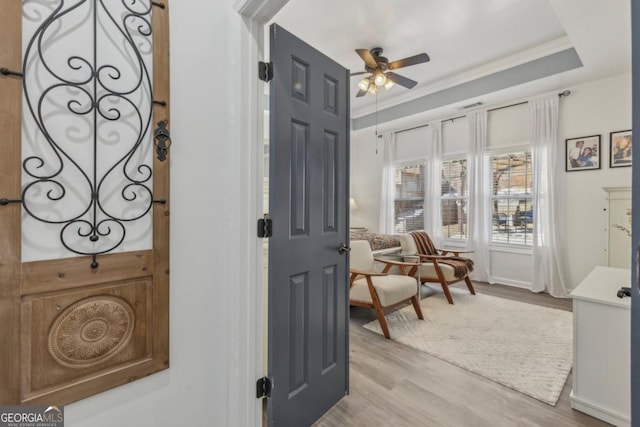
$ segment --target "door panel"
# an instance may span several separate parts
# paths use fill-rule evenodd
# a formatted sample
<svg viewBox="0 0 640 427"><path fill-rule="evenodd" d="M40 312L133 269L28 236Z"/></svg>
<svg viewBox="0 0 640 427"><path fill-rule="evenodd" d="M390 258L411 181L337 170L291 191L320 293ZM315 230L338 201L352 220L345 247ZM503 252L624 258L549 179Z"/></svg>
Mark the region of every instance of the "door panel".
<svg viewBox="0 0 640 427"><path fill-rule="evenodd" d="M337 308L339 307L338 294L338 289L339 281L336 275L337 269L333 266L323 268L323 281L322 286L323 294L322 305L324 315L322 329L322 347L323 351L322 370L323 375L337 366L338 360L338 356L337 352L339 347L338 341L341 335L339 328L340 324L338 320L339 314Z"/></svg>
<svg viewBox="0 0 640 427"><path fill-rule="evenodd" d="M292 125L291 133L292 137L291 148L291 175L290 179L291 185L291 218L292 236L309 236L309 179L308 172L309 132L309 124L299 122L292 120Z"/></svg>
<svg viewBox="0 0 640 427"><path fill-rule="evenodd" d="M99 259L101 268L95 269L88 269L86 260L80 261L74 258L55 260L29 262L22 265L21 293L25 295L79 287L129 278L148 276L152 274L153 266L153 251L138 251L118 254L103 255Z"/></svg>
<svg viewBox="0 0 640 427"><path fill-rule="evenodd" d="M339 192L336 166L340 160L338 156L339 149L338 144L338 136L331 132L324 130L324 136L323 177L324 177L322 190L323 198L323 233L338 232L338 213L337 204L339 203L338 196Z"/></svg>
<svg viewBox="0 0 640 427"><path fill-rule="evenodd" d="M66 404L168 368L169 226L169 159L162 161L153 156L152 167L142 165L138 172L152 171L150 179L154 202L147 214L153 219L153 249L40 261L22 262L22 215L28 215L26 201L30 197L22 188L23 165L21 151L22 105L22 80L16 76L0 76L0 125L5 133L6 146L0 161L0 323L3 327L0 354L0 404ZM156 2L83 2L51 8L50 2L27 2L39 11L30 15L22 9L28 5L23 2L10 2L0 8L0 66L29 74L30 68L22 70L21 40L23 13L32 19L36 16L43 18L56 13L55 20L62 20L67 15L63 8L85 9L87 16L99 7L115 6L128 9L117 17L128 21L135 30L116 35L138 40L152 38L152 43L137 45L143 49L153 47L153 99L159 101L147 109L150 125L141 131L151 134L156 123L169 120L168 1ZM96 54L93 58L94 64L74 57L67 63L72 72L84 72L88 80L61 77L59 68L48 77L57 87L68 86L92 101L82 111L74 101L62 105L95 128L79 137L78 129L69 124L67 136L78 146L85 144L89 153L97 152L94 135L102 130L115 139L102 142L101 151L111 144L118 154L123 150L124 136L131 132L126 122L120 123L126 130L117 138L119 118L127 114L122 106L145 102L151 105L151 94L135 101L125 100L129 92L111 87L111 83L123 80L109 64L97 62L111 60ZM94 177L90 202L92 206L102 203L114 194L100 198L100 186ZM72 193L72 180L67 180L68 193L45 194L50 199L48 205L64 202L64 195ZM27 181L50 185L55 178L46 178L30 175ZM108 239L107 228L94 229L95 241ZM98 159L88 165L95 171L109 164ZM25 125L26 132L35 133L48 128ZM89 238L87 233L72 229L76 239ZM36 138L43 144L53 139L53 133ZM135 178L125 177L123 187L136 185ZM45 49L59 41L56 37L43 43ZM123 190L121 198L131 202L132 195ZM42 222L40 226L60 228L60 224ZM76 167L69 157L60 156L71 167ZM107 22L118 24L101 9ZM73 41L73 31L67 31L65 37ZM40 114L36 119L46 121L48 116ZM132 166L125 160L120 170ZM110 106L100 106L109 97ZM86 73L92 67L102 71ZM30 244L38 244L37 239L30 238ZM124 222L132 221L124 212Z"/></svg>
<svg viewBox="0 0 640 427"><path fill-rule="evenodd" d="M70 386L74 381L94 378L116 367L122 369L151 358L152 292L152 279L148 277L144 279L104 285L90 289L84 288L75 292L67 292L24 297L22 307L22 322L23 328L22 353L30 363L24 367L23 403L33 398L40 398Z"/></svg>
<svg viewBox="0 0 640 427"><path fill-rule="evenodd" d="M269 426L309 426L348 392L348 255L338 253L339 246L348 241L348 164L349 158L348 71L274 24L271 29L271 56L274 72L270 94L270 215L273 220L273 234L269 242L269 373L273 386L268 408Z"/></svg>

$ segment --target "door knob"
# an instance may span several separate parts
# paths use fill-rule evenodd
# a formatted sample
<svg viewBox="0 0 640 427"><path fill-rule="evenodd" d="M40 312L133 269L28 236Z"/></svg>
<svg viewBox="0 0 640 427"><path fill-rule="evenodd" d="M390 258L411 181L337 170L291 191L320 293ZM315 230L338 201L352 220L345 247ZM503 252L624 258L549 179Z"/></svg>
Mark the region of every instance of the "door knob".
<svg viewBox="0 0 640 427"><path fill-rule="evenodd" d="M347 246L343 243L341 243L338 249L338 251L340 254L344 254L350 251L351 249L351 248Z"/></svg>

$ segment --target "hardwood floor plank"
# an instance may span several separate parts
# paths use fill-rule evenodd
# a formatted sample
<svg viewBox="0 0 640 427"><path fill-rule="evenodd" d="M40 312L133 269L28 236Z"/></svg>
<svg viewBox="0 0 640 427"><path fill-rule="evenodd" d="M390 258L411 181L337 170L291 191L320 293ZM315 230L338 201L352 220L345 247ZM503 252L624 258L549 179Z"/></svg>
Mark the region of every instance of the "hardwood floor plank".
<svg viewBox="0 0 640 427"><path fill-rule="evenodd" d="M352 308L350 327L350 393L318 421L315 426L329 427L360 426L486 426L593 427L610 425L599 420L570 408L571 374L567 381L556 406L554 407L432 356L392 340L385 340L382 336L363 328L362 325L376 318L372 310ZM545 294L534 294L527 290L500 285L474 283L477 292L527 303L564 310L571 311L573 302L569 299L557 299ZM439 291L435 287L424 293L431 294Z"/></svg>

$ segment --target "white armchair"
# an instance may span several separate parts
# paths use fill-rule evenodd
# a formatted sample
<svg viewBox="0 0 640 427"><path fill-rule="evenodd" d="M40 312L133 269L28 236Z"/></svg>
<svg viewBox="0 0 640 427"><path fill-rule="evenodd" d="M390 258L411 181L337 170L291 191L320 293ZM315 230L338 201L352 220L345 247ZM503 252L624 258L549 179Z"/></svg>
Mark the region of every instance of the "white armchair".
<svg viewBox="0 0 640 427"><path fill-rule="evenodd" d="M350 262L350 305L371 308L375 310L385 338L390 339L390 335L384 314L387 311L398 308L407 303L411 302L419 319L423 319L418 296L418 284L416 279L408 275L410 268L415 267L416 263L410 263L378 259L374 259L370 246L367 241L351 241ZM374 266L376 261L386 263L385 269L381 272L377 272ZM403 274L401 275L387 273L392 266L398 266Z"/></svg>

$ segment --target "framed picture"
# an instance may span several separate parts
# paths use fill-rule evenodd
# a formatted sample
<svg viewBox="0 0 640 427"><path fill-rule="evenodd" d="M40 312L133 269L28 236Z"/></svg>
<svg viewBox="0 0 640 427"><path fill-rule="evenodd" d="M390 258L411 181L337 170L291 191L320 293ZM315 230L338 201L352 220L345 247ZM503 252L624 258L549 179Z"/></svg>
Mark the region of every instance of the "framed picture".
<svg viewBox="0 0 640 427"><path fill-rule="evenodd" d="M601 135L592 135L583 137L566 139L566 171L569 172L585 170L600 169Z"/></svg>
<svg viewBox="0 0 640 427"><path fill-rule="evenodd" d="M632 130L628 130L624 131L610 132L610 168L619 167L626 167L632 165Z"/></svg>

